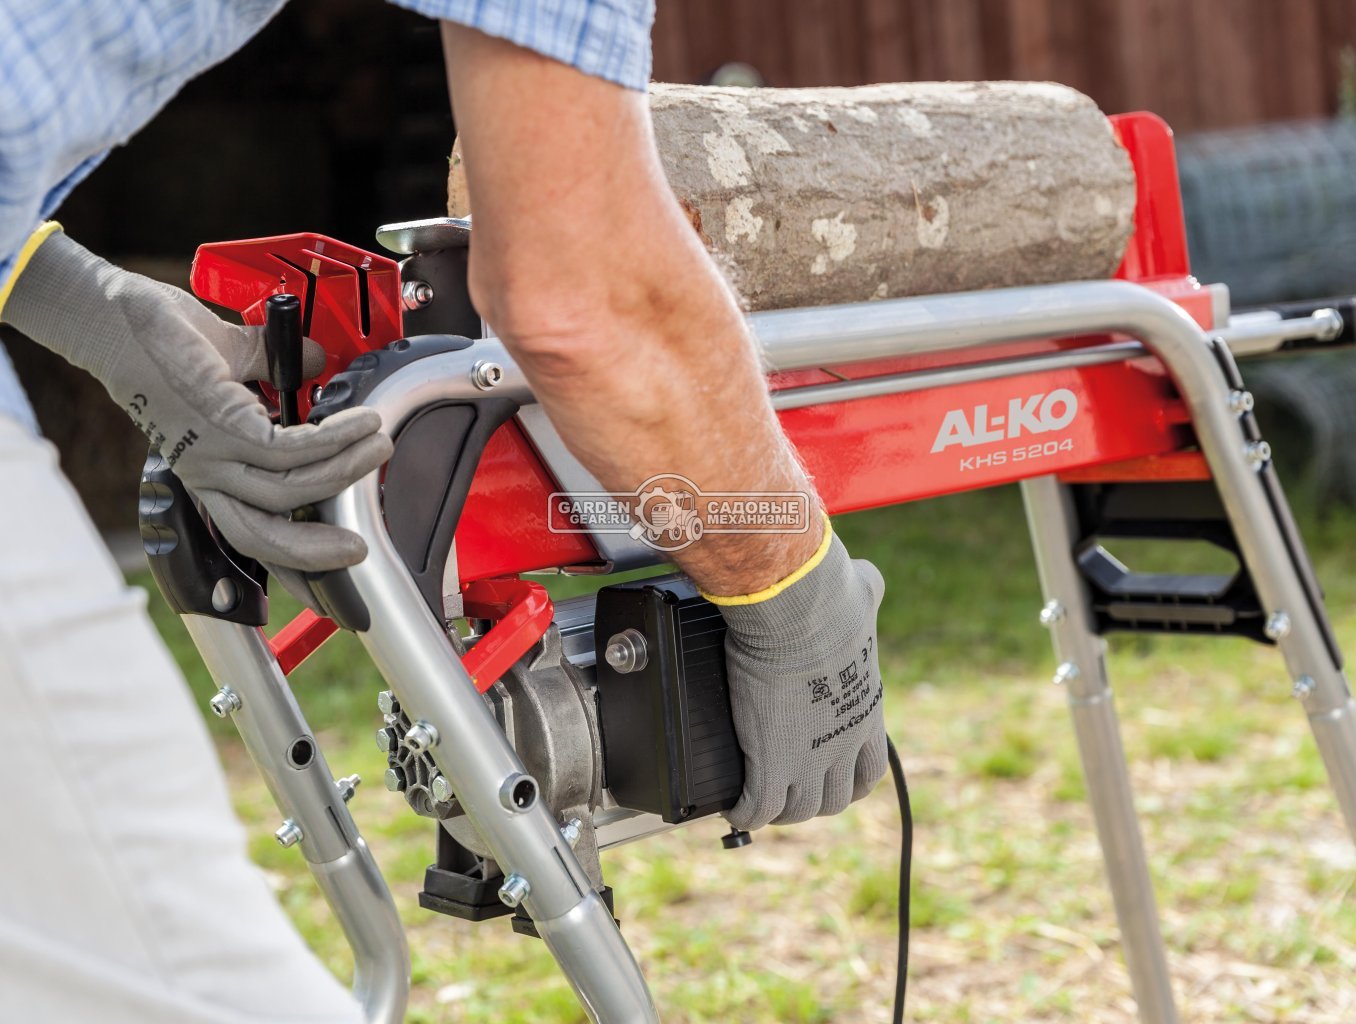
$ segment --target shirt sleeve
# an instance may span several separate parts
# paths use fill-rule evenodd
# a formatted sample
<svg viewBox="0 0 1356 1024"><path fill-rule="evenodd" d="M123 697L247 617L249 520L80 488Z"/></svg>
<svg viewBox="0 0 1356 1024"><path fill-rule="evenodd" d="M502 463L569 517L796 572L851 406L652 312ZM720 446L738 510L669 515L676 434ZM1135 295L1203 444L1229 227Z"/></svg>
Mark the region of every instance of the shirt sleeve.
<svg viewBox="0 0 1356 1024"><path fill-rule="evenodd" d="M652 68L650 34L654 18L654 0L391 0L391 2L432 18L454 22L506 40L573 67L587 74L639 91L646 90Z"/></svg>

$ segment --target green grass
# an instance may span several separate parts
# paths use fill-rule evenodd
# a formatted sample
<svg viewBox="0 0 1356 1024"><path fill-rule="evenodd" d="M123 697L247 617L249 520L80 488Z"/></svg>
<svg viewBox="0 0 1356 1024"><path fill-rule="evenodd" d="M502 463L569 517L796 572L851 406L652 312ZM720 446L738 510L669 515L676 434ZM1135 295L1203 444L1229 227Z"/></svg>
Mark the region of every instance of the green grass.
<svg viewBox="0 0 1356 1024"><path fill-rule="evenodd" d="M1008 488L840 518L837 528L855 555L875 560L888 582L880 620L888 724L909 770L917 833L911 914L915 930L910 1019L920 1021L1121 1020L1128 991L1062 689L1052 687L1048 637L1035 621L1041 602L1017 493ZM1112 638L1109 663L1185 1019L1356 1019L1356 870L1340 856L1345 836L1321 766L1277 652L1239 639ZM884 1021L891 983L897 828L892 794L886 784L839 818L762 832L745 852L721 851L719 822L710 821L605 854L604 867L626 932L646 970L667 1021ZM415 982L413 1022L581 1020L576 1002L540 944L510 934L500 921L472 927L420 911L415 897L433 846L433 827L375 784L384 764L370 737L379 722L374 696L383 686L351 636L328 644L292 677L295 688L336 775L357 771L367 779L353 811L388 875L411 934ZM281 851L270 838L278 816L226 724L210 717L256 857L277 879L283 904L324 961L345 977L347 950L295 850ZM1356 518L1301 516L1340 639L1356 648ZM214 690L178 621L155 599L152 612L203 705ZM1117 552L1140 561L1215 568L1214 553L1170 554L1142 546ZM601 579L542 577L557 598L596 589ZM285 597L275 603L280 621L296 609Z"/></svg>

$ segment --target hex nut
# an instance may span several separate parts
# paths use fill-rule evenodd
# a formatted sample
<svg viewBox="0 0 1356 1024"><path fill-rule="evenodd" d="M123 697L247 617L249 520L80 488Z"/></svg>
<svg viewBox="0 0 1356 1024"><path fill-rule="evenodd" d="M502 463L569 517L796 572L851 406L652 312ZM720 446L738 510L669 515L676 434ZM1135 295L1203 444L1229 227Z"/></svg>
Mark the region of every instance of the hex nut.
<svg viewBox="0 0 1356 1024"><path fill-rule="evenodd" d="M434 299L434 290L428 282L420 280L412 280L403 283L401 290L402 304L406 310L413 311L427 307Z"/></svg>
<svg viewBox="0 0 1356 1024"><path fill-rule="evenodd" d="M446 803L456 798L450 783L445 776L439 774L434 776L429 785L430 792L435 800L440 803Z"/></svg>

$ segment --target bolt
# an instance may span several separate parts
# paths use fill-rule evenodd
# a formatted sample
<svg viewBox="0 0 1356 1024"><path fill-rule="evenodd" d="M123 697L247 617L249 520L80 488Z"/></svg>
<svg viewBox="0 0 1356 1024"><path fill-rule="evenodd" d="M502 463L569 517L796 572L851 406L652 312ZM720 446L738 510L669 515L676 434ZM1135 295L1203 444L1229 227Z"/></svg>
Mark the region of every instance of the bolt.
<svg viewBox="0 0 1356 1024"><path fill-rule="evenodd" d="M1067 609L1058 599L1051 599L1042 608L1039 614L1039 621L1041 625L1048 628L1064 620L1067 615Z"/></svg>
<svg viewBox="0 0 1356 1024"><path fill-rule="evenodd" d="M1249 464L1256 470L1260 470L1271 461L1272 454L1271 447L1267 441L1257 441L1248 443L1245 447L1245 457Z"/></svg>
<svg viewBox="0 0 1356 1024"><path fill-rule="evenodd" d="M642 670L648 663L648 652L645 635L632 627L613 635L609 640L605 650L605 660L610 667L619 674L626 674Z"/></svg>
<svg viewBox="0 0 1356 1024"><path fill-rule="evenodd" d="M211 594L211 603L214 610L219 613L224 614L230 612L237 606L239 599L239 588L233 580L223 577L216 582Z"/></svg>
<svg viewBox="0 0 1356 1024"><path fill-rule="evenodd" d="M355 774L336 780L336 786L341 796L342 800L346 803L352 799L361 783L360 775Z"/></svg>
<svg viewBox="0 0 1356 1024"><path fill-rule="evenodd" d="M397 714L400 709L399 703L390 690L379 692L377 699L377 705L380 711L384 714Z"/></svg>
<svg viewBox="0 0 1356 1024"><path fill-rule="evenodd" d="M312 387L310 393L310 401L312 405L318 404L321 400L323 389L322 385L317 384Z"/></svg>
<svg viewBox="0 0 1356 1024"><path fill-rule="evenodd" d="M1292 696L1297 699L1304 700L1314 691L1316 684L1312 677L1307 675L1303 675L1296 679L1292 687Z"/></svg>
<svg viewBox="0 0 1356 1024"><path fill-rule="evenodd" d="M501 383L504 375L502 367L493 362L481 360L475 363L471 371L471 380L478 389L489 390Z"/></svg>
<svg viewBox="0 0 1356 1024"><path fill-rule="evenodd" d="M300 826L293 820L287 818L275 832L275 837L280 846L287 848L294 846L303 839L303 832Z"/></svg>
<svg viewBox="0 0 1356 1024"><path fill-rule="evenodd" d="M400 767L393 766L386 770L383 777L384 784L387 790L393 792L402 792L406 786L406 780L404 772Z"/></svg>
<svg viewBox="0 0 1356 1024"><path fill-rule="evenodd" d="M222 687L216 695L212 697L209 703L210 709L215 716L224 719L242 708L242 700L230 687Z"/></svg>
<svg viewBox="0 0 1356 1024"><path fill-rule="evenodd" d="M570 848L574 849L581 837L583 824L581 819L577 818L572 818L561 827L561 833Z"/></svg>
<svg viewBox="0 0 1356 1024"><path fill-rule="evenodd" d="M1052 680L1054 685L1064 685L1078 679L1081 673L1077 665L1072 662L1067 661L1060 664L1057 668Z"/></svg>
<svg viewBox="0 0 1356 1024"><path fill-rule="evenodd" d="M402 286L401 291L402 303L406 309L411 311L421 309L429 305L434 297L434 290L428 282L419 280L406 281Z"/></svg>
<svg viewBox="0 0 1356 1024"><path fill-rule="evenodd" d="M429 785L430 791L436 801L440 803L445 803L454 799L455 795L451 785L444 775L439 774L434 776Z"/></svg>
<svg viewBox="0 0 1356 1024"><path fill-rule="evenodd" d="M1291 619L1285 611L1276 611L1271 614L1266 621L1264 628L1265 636L1274 641L1284 638L1289 634L1291 627Z"/></svg>
<svg viewBox="0 0 1356 1024"><path fill-rule="evenodd" d="M437 745L439 737L436 727L425 721L419 721L410 727L405 736L405 744L408 749L416 754L424 752Z"/></svg>
<svg viewBox="0 0 1356 1024"><path fill-rule="evenodd" d="M529 882L522 876L516 873L512 873L506 877L498 892L499 899L505 905L511 908L516 908L525 900L530 893L531 889Z"/></svg>
<svg viewBox="0 0 1356 1024"><path fill-rule="evenodd" d="M1253 411L1255 404L1254 396L1248 390L1232 390L1229 394L1229 409L1236 415L1240 416Z"/></svg>
<svg viewBox="0 0 1356 1024"><path fill-rule="evenodd" d="M395 750L398 745L398 740L395 731L387 728L376 730L375 738L378 749L384 752L389 753Z"/></svg>

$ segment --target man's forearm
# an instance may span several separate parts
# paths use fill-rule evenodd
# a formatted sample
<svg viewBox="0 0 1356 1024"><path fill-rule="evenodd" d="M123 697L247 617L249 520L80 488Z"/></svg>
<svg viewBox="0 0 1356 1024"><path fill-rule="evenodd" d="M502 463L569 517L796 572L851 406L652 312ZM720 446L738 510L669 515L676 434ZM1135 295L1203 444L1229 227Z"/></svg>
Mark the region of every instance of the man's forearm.
<svg viewBox="0 0 1356 1024"><path fill-rule="evenodd" d="M814 494L772 412L757 352L733 295L680 211L664 179L653 144L646 98L470 30L445 25L451 81L476 226L470 273L473 298L522 366L542 405L575 454L607 488L625 492L656 473L679 474L708 491L795 491ZM680 563L708 593L738 594L760 590L797 569L818 547L822 529L815 513L805 533L707 537L676 555Z"/></svg>

